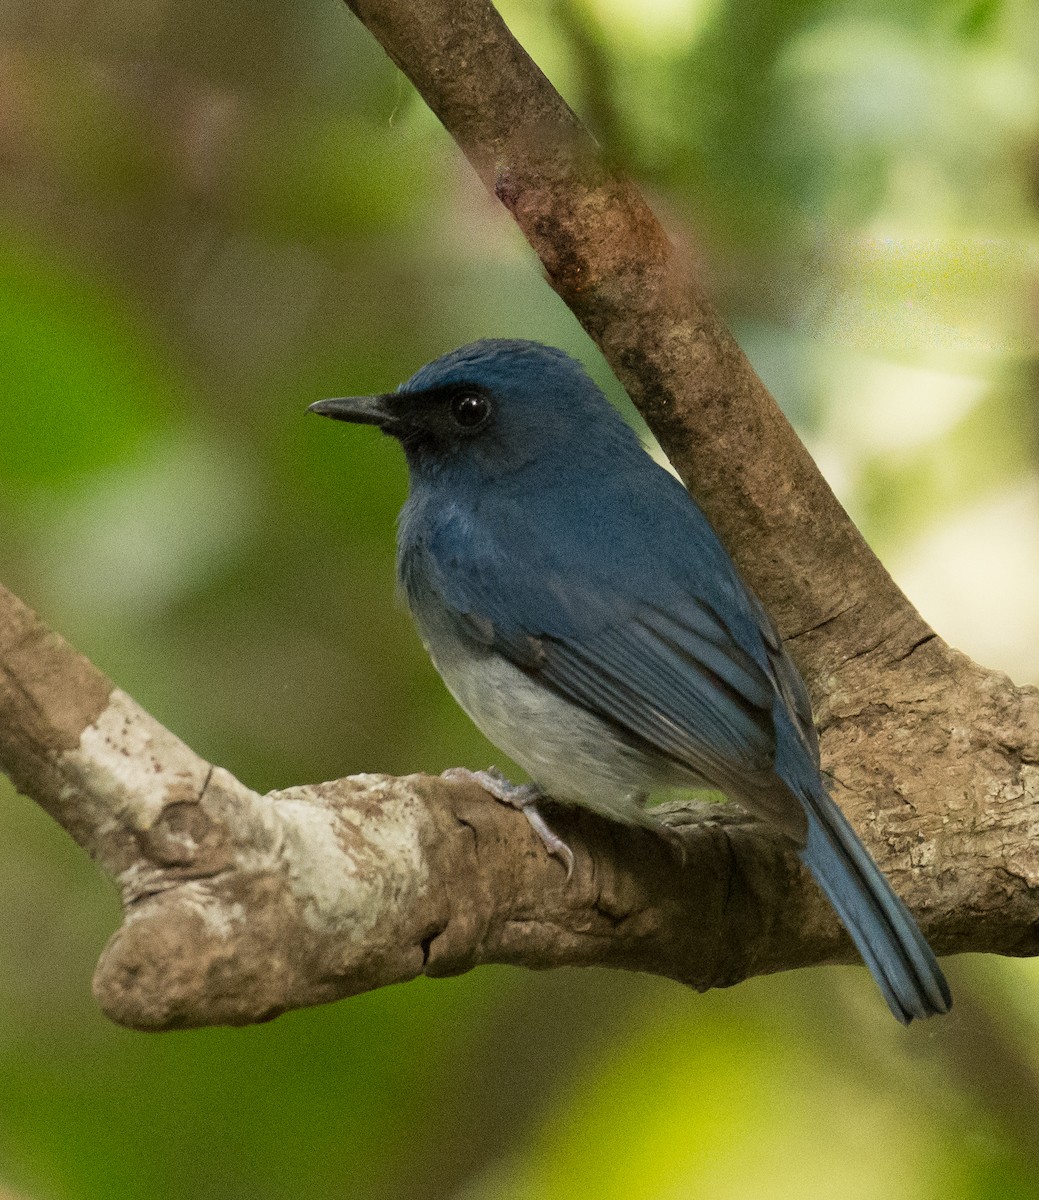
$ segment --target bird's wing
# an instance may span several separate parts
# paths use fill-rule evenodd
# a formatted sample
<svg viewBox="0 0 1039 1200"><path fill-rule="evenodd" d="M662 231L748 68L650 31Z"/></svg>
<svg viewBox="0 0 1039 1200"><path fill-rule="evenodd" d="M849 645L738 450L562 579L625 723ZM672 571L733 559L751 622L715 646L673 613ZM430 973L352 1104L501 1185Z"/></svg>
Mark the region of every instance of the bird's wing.
<svg viewBox="0 0 1039 1200"><path fill-rule="evenodd" d="M673 557L661 552L660 540L622 571L607 542L592 554L558 536L534 536L512 524L513 533L542 556L528 558L526 571L516 571L513 546L482 537L478 526L411 550L401 561L404 589L431 586L461 634L497 651L557 693L595 713L637 743L771 819L798 839L803 833L804 816L797 801L775 776L777 705L789 712L810 757L814 738L808 696L766 613L744 584L706 519L696 510L675 536L683 540Z"/></svg>
<svg viewBox="0 0 1039 1200"><path fill-rule="evenodd" d="M771 711L775 693L766 677L713 620L711 615L694 603L678 617L643 605L584 637L561 637L495 628L494 646L532 676L626 731L631 736L711 784L723 787L742 775L763 776L770 774L775 754Z"/></svg>
<svg viewBox="0 0 1039 1200"><path fill-rule="evenodd" d="M614 597L608 607L602 594L577 588L572 580L554 587L551 577L543 577L536 605L524 605L520 586L501 604L498 593L478 586L453 587L445 598L461 634L497 651L549 688L596 714L653 753L666 757L688 773L741 799L772 790L776 738L772 714L779 686L768 666L768 649L761 646L762 665L735 640L731 628L701 600L687 594L680 605L670 604L667 611L650 603ZM769 815L785 824L789 821L770 811Z"/></svg>

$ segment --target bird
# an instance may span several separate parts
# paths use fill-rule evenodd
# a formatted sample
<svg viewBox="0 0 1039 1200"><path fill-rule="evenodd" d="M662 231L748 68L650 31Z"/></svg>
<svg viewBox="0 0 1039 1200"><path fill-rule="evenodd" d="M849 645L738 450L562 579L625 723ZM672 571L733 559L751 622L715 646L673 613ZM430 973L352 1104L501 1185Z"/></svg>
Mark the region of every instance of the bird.
<svg viewBox="0 0 1039 1200"><path fill-rule="evenodd" d="M950 1011L951 992L931 947L827 790L808 692L767 611L747 584L702 509L675 477L656 462L580 363L562 351L527 339L483 339L437 357L388 394L319 400L308 410L335 420L372 425L401 443L409 470L409 491L397 525L398 582L429 655L451 693L489 740L525 770L533 782L515 786L494 770L472 774L497 799L521 808L550 851L572 871L573 851L549 826L537 805L543 799L588 809L620 823L667 830L645 800L660 789L715 789L754 815L796 851L841 920L895 1017L903 1024Z"/></svg>

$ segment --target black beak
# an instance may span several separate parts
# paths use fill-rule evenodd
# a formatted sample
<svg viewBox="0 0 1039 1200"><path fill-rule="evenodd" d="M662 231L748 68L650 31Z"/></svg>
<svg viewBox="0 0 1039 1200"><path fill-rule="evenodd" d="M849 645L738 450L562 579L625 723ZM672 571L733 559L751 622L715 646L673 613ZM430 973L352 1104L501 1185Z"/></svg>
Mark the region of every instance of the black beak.
<svg viewBox="0 0 1039 1200"><path fill-rule="evenodd" d="M390 406L393 395L377 395L372 396L336 398L317 401L309 406L307 411L334 419L353 423L374 425L385 430L395 422L395 416Z"/></svg>

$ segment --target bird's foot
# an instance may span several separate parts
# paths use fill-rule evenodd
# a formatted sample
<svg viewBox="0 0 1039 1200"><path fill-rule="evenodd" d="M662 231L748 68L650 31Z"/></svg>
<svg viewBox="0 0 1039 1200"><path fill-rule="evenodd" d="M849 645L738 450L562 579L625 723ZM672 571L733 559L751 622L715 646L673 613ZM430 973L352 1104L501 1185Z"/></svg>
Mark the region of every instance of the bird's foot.
<svg viewBox="0 0 1039 1200"><path fill-rule="evenodd" d="M517 805L523 813L550 855L557 858L564 866L567 882L572 878L575 864L575 856L568 844L550 828L532 799L526 803Z"/></svg>
<svg viewBox="0 0 1039 1200"><path fill-rule="evenodd" d="M442 778L466 782L475 782L497 800L521 811L539 837L549 854L558 859L565 867L567 881L572 877L576 858L567 843L552 831L536 806L538 801L546 798L534 784L515 785L505 778L497 768L491 767L484 771L471 771L465 768L451 768L442 773Z"/></svg>

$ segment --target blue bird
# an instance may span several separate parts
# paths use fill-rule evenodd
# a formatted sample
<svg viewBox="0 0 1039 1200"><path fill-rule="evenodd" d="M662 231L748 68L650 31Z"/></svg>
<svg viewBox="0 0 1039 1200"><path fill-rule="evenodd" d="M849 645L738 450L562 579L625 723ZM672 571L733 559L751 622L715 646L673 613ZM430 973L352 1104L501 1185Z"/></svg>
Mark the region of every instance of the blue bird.
<svg viewBox="0 0 1039 1200"><path fill-rule="evenodd" d="M411 489L399 522L397 574L430 657L456 699L491 741L527 770L535 784L515 788L495 773L477 776L493 795L524 810L550 851L572 868L573 855L536 809L539 796L583 807L618 821L666 829L644 804L650 791L677 787L718 789L772 827L797 851L843 922L896 1018L904 1023L950 1010L950 989L927 942L827 791L820 773L818 741L807 691L764 607L748 588L703 512L674 477L655 463L581 366L561 351L530 341L486 340L467 345L426 365L393 394L318 401L309 410L338 420L375 425L400 441L409 464Z"/></svg>

